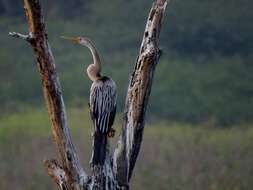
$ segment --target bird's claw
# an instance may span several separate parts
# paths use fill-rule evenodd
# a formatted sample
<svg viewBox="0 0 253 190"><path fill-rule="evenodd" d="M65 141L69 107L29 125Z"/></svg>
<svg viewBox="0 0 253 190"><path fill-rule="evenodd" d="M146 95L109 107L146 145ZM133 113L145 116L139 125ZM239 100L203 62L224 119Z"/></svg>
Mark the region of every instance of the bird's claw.
<svg viewBox="0 0 253 190"><path fill-rule="evenodd" d="M115 135L116 130L112 128L108 131L107 135L109 139L110 138L113 138Z"/></svg>

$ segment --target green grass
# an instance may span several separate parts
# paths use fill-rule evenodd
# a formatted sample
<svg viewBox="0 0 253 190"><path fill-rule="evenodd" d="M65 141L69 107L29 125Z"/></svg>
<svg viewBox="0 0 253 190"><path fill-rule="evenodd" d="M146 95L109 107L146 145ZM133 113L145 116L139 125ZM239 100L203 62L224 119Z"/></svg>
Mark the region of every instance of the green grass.
<svg viewBox="0 0 253 190"><path fill-rule="evenodd" d="M251 190L253 186L252 178L253 168L252 164L253 158L253 129L250 124L243 126L233 126L229 128L219 128L208 125L196 125L184 123L172 123L166 121L154 124L147 124L145 131L143 145L137 163L132 182L133 189L140 190L144 189L173 190ZM42 166L42 159L56 157L56 151L53 143L49 120L45 109L36 109L28 108L21 112L2 116L0 120L0 189L4 190L7 189L27 190L35 188L39 190L46 189L53 189L55 187L47 175ZM87 172L88 170L91 145L91 124L88 109L84 108L70 108L68 114L70 126L75 145ZM117 135L119 135L120 118L117 118L116 125ZM10 185L9 181L14 181Z"/></svg>
<svg viewBox="0 0 253 190"><path fill-rule="evenodd" d="M22 111L23 112L20 111L15 113L7 114L1 117L0 120L0 136L9 136L21 131L25 131L28 134L32 135L47 136L51 133L50 128L51 124L49 120L48 114L46 108L40 109L27 108ZM70 109L68 113L67 113L71 128L72 132L77 132L78 128L82 127L87 128L91 123L89 120L89 110L85 108L83 109L71 108L73 109Z"/></svg>

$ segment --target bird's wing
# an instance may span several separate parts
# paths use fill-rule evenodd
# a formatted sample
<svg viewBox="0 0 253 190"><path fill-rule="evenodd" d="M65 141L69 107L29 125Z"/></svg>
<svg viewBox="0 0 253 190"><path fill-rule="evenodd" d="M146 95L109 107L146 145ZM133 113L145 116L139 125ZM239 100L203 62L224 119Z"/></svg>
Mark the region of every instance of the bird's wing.
<svg viewBox="0 0 253 190"><path fill-rule="evenodd" d="M114 123L116 112L116 103L113 109L110 114L109 121L109 127L111 127Z"/></svg>
<svg viewBox="0 0 253 190"><path fill-rule="evenodd" d="M111 80L107 80L109 81L97 81L92 84L90 95L90 107L91 113L95 128L101 132L103 133L107 133L109 129L112 125L114 120L116 109L116 87L113 81Z"/></svg>

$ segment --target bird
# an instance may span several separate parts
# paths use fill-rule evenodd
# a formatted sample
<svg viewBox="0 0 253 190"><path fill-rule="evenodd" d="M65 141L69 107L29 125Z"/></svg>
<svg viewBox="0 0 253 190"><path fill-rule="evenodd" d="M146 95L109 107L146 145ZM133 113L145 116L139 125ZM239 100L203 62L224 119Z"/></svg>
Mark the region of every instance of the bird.
<svg viewBox="0 0 253 190"><path fill-rule="evenodd" d="M117 92L117 88L115 82L111 78L107 76L103 76L101 73L102 66L100 58L98 52L95 47L93 43L89 38L85 37L68 37L62 36L62 38L68 40L86 47L90 50L93 59L93 63L88 66L87 71L88 76L92 83L90 90L89 104L91 117L94 127L93 153L91 163L103 165L106 157L107 142L107 138L111 138L115 135L115 131L112 127L115 118L116 110Z"/></svg>

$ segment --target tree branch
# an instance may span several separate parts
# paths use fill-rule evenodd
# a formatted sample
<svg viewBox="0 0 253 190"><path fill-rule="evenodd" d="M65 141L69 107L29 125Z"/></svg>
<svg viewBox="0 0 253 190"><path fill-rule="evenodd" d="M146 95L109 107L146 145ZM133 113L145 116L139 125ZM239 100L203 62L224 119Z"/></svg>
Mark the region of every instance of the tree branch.
<svg viewBox="0 0 253 190"><path fill-rule="evenodd" d="M64 103L61 88L56 71L55 61L49 45L43 16L39 0L24 0L24 6L29 26L29 33L33 40L28 40L30 36L23 35L16 33L11 33L12 36L24 39L29 41L34 51L35 55L37 59L37 65L41 76L44 95L46 101L50 119L52 123L52 127L53 135L59 151L60 160L61 160L63 169L67 177L68 183L73 187L78 186L82 189L84 189L85 184L87 181L87 176L82 168L77 154L71 138L70 131L68 126Z"/></svg>
<svg viewBox="0 0 253 190"><path fill-rule="evenodd" d="M117 188L117 183L113 172L112 165L112 159L110 154L108 150L105 162L103 166L99 165L92 165L91 168L92 172L90 188L92 190L116 190Z"/></svg>
<svg viewBox="0 0 253 190"><path fill-rule="evenodd" d="M9 35L13 37L18 38L25 40L29 42L33 39L31 35L29 34L30 35L26 35L14 32L9 32Z"/></svg>
<svg viewBox="0 0 253 190"><path fill-rule="evenodd" d="M13 32L9 34L14 37L24 39L30 43L36 56L38 69L41 76L44 96L46 101L50 119L52 123L52 129L54 138L58 148L61 162L61 166L54 160L45 161L45 166L49 174L62 190L82 190L86 189L99 190L103 189L110 190L129 190L129 183L141 145L143 134L145 119L145 114L151 89L154 71L159 59L161 52L158 47L158 43L162 20L167 3L167 0L155 0L149 14L139 54L129 84L126 100L124 118L122 128L122 133L112 159L109 151L107 151L106 159L104 165L91 164L92 168L92 178L88 178L81 165L70 135L62 92L58 77L56 71L55 61L49 44L46 32L44 20L39 0L24 0L25 10L29 26L29 35L25 35Z"/></svg>
<svg viewBox="0 0 253 190"><path fill-rule="evenodd" d="M142 140L145 121L145 114L151 89L154 71L159 59L160 55L160 51L158 47L158 43L162 20L163 18L165 9L167 4L167 0L155 0L149 14L140 50L135 66L134 70L131 77L126 98L124 118L123 119L122 134L119 140L118 145L115 151L114 156L114 171L116 175L116 178L120 186L128 188L129 181L131 177L141 145Z"/></svg>
<svg viewBox="0 0 253 190"><path fill-rule="evenodd" d="M45 162L44 160L44 165L47 170L47 171L49 175L59 187L62 190L71 190L71 187L69 187L68 181L66 173L63 169L58 163L56 160L46 160Z"/></svg>

